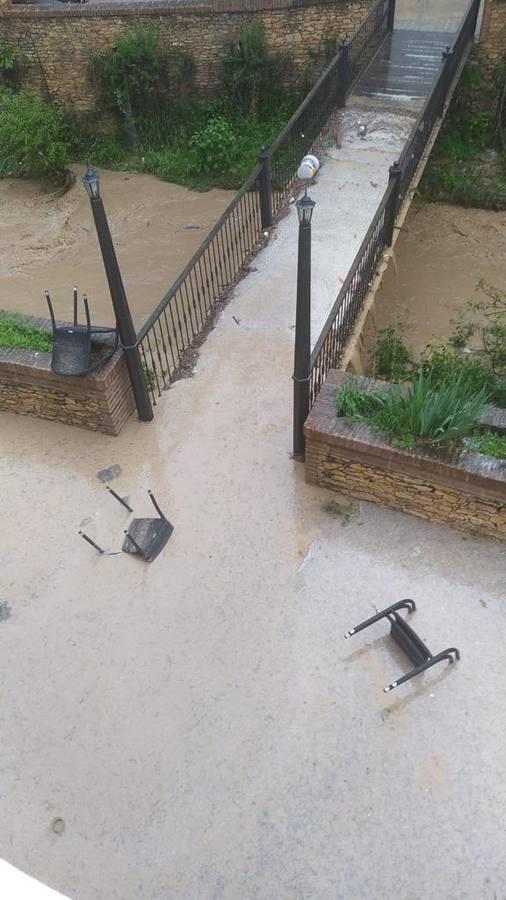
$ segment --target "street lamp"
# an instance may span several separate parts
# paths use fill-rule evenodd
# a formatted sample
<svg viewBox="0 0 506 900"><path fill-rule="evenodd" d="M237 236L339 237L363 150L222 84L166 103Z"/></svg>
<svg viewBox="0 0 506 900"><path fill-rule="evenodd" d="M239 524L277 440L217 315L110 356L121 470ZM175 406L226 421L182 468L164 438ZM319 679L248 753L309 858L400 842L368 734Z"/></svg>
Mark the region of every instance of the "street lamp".
<svg viewBox="0 0 506 900"><path fill-rule="evenodd" d="M116 323L124 353L126 363L140 421L152 421L153 413L147 385L143 374L136 335L107 219L100 193L99 175L89 167L82 179L83 184L89 197L102 256L116 319Z"/></svg>
<svg viewBox="0 0 506 900"><path fill-rule="evenodd" d="M293 417L293 457L300 460L304 458L305 443L303 429L309 410L310 359L311 355L310 335L311 315L311 222L315 203L307 194L307 189L304 196L296 202L299 223L298 248L297 290L293 381L294 385Z"/></svg>

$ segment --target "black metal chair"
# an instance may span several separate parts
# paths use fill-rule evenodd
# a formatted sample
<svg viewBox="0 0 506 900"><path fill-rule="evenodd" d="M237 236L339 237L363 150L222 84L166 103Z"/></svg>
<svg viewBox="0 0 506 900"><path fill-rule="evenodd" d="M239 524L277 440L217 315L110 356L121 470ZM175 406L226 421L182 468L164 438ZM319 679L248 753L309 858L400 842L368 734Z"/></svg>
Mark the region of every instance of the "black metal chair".
<svg viewBox="0 0 506 900"><path fill-rule="evenodd" d="M412 670L382 689L385 693L389 692L437 663L446 659L451 663L460 659L460 653L458 649L453 647L444 650L434 656L421 639L405 620L396 611L400 609L407 609L409 613L417 609L415 602L409 598L398 602L381 611L350 630L344 635L346 639L384 618L389 620L391 627L390 635L406 654L415 666Z"/></svg>
<svg viewBox="0 0 506 900"><path fill-rule="evenodd" d="M128 553L139 554L145 561L150 562L156 558L164 547L173 533L174 527L166 518L162 512L151 490L148 490L148 494L160 518L134 518L128 529L124 530L125 538L121 549ZM111 488L107 486L107 491L130 512L134 512L125 499L121 497Z"/></svg>
<svg viewBox="0 0 506 900"><path fill-rule="evenodd" d="M53 335L53 347L51 363L51 370L59 375L74 376L82 376L92 372L113 357L118 348L119 336L115 328L91 327L89 308L87 296L83 294L83 299L86 321L86 325L79 325L77 313L78 294L77 287L73 289L73 325L57 324L55 318L49 292L46 289L45 294L51 319ZM98 334L115 334L115 340L111 350L92 361L92 336Z"/></svg>

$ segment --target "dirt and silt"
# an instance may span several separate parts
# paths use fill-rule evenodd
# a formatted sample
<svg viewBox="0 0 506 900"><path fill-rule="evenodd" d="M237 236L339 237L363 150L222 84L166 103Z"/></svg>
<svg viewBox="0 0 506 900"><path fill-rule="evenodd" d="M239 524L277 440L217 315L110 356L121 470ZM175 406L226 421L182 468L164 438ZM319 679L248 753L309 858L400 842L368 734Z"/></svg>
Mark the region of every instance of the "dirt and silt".
<svg viewBox="0 0 506 900"><path fill-rule="evenodd" d="M480 277L499 287L505 287L506 213L466 209L432 203L411 209L395 248L395 254L377 298L373 330L369 329L369 346L378 331L393 323L401 325L406 345L418 354L433 336L445 337L453 330L453 322L464 312L467 301L473 297ZM65 319L70 315L72 286L76 285L90 297L93 320L101 324L112 324L112 308L88 200L79 180L62 198L46 193L34 182L6 179L0 182L0 308L46 317L44 289L49 288L58 317ZM232 192L220 190L198 193L141 174L101 172L101 187L135 323L138 327L151 312L194 253L232 197Z"/></svg>
<svg viewBox="0 0 506 900"><path fill-rule="evenodd" d="M8 179L0 180L0 308L47 318L44 290L49 289L57 317L66 320L71 314L73 284L88 295L93 321L99 324L113 324L111 303L88 198L80 181L82 167L75 170L77 180L73 187L61 197L43 191L36 182ZM215 189L205 193L197 193L143 174L101 171L101 191L135 323L137 328L153 310L194 253L232 198L233 192Z"/></svg>

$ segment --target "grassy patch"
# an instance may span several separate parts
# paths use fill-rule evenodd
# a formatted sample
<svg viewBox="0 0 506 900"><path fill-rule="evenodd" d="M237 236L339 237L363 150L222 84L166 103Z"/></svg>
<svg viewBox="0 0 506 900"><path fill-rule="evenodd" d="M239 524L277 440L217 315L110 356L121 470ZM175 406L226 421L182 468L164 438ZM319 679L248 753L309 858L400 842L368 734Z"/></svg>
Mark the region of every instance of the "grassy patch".
<svg viewBox="0 0 506 900"><path fill-rule="evenodd" d="M424 200L448 202L466 207L500 210L506 209L506 159L504 139L504 106L501 110L501 98L506 77L506 64L497 65L493 78L473 59L465 68L458 87L421 182L419 193Z"/></svg>
<svg viewBox="0 0 506 900"><path fill-rule="evenodd" d="M465 442L468 448L489 456L501 459L506 459L506 435L499 434L494 432L487 432L470 438Z"/></svg>
<svg viewBox="0 0 506 900"><path fill-rule="evenodd" d="M258 151L271 143L289 119L294 104L286 102L273 112L254 115L245 115L223 103L196 101L184 111L178 110L175 115L168 112L138 122L139 143L136 149L129 147L121 130L109 137L87 139L75 152L76 158L85 159L93 166L104 166L121 171L130 170L149 173L163 180L203 192L214 187L226 189L239 188L256 164Z"/></svg>
<svg viewBox="0 0 506 900"><path fill-rule="evenodd" d="M28 319L16 314L8 314L0 313L0 346L10 348L27 349L36 351L51 352L52 348L52 336L48 333L34 327Z"/></svg>

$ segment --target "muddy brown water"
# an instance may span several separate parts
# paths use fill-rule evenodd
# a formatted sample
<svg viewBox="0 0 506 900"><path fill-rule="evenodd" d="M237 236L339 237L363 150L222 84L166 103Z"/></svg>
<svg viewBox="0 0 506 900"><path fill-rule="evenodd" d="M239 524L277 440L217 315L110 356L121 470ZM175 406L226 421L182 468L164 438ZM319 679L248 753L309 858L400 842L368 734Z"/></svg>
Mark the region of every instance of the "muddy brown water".
<svg viewBox="0 0 506 900"><path fill-rule="evenodd" d="M406 346L418 355L432 338L447 338L454 331L455 323L465 313L468 300L476 301L484 297L475 290L481 277L498 288L506 289L506 213L463 208L441 204L428 204L411 210L395 247L394 258L387 271L376 299L374 322L367 330L366 345L371 352L378 332L392 324L400 327Z"/></svg>
<svg viewBox="0 0 506 900"><path fill-rule="evenodd" d="M83 168L75 169L77 182L62 198L44 192L36 182L6 179L0 181L0 308L47 317L44 289L50 290L57 317L67 320L71 314L72 286L77 284L81 296L84 291L89 297L93 322L110 325L113 321L112 307L88 199L80 182ZM204 193L197 193L143 174L101 171L101 191L135 324L138 328L155 307L197 249L234 195L231 191L214 190Z"/></svg>

